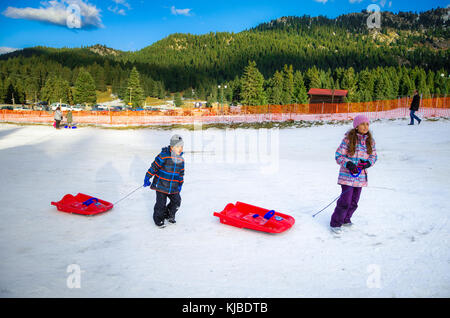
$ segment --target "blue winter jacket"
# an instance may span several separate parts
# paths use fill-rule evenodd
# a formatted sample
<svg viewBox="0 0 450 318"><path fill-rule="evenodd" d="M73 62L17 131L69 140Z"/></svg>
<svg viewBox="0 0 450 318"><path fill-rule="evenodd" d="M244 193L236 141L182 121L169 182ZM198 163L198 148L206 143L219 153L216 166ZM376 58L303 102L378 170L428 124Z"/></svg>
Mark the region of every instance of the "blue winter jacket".
<svg viewBox="0 0 450 318"><path fill-rule="evenodd" d="M184 160L182 157L183 153L177 155L173 152L171 152L170 147L165 147L153 162L147 172L151 177L154 177L150 188L163 193L170 194L179 193L184 181Z"/></svg>

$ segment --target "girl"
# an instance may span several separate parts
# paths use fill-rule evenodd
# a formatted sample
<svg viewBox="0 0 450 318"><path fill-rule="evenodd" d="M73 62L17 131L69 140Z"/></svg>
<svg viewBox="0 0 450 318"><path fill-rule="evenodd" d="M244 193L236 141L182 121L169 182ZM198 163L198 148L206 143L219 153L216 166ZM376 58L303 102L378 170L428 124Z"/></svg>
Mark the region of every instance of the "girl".
<svg viewBox="0 0 450 318"><path fill-rule="evenodd" d="M369 130L369 121L367 117L363 115L357 115L353 122L353 129L349 130L337 150L335 156L336 161L340 166L338 181L342 188L342 192L330 221L331 230L336 234L340 234L342 225L347 226L352 226L351 217L357 208L362 188L368 185L367 169L375 164L377 157L375 142ZM352 175L356 175L361 171L360 175L356 177Z"/></svg>

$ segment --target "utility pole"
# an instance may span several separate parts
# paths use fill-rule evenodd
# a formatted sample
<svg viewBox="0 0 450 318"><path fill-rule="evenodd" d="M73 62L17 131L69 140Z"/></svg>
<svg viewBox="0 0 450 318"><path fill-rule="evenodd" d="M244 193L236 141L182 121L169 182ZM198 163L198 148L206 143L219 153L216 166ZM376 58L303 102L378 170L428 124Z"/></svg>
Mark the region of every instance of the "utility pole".
<svg viewBox="0 0 450 318"><path fill-rule="evenodd" d="M130 107L132 105L131 101L132 87L129 87L130 91L130 96L129 103Z"/></svg>

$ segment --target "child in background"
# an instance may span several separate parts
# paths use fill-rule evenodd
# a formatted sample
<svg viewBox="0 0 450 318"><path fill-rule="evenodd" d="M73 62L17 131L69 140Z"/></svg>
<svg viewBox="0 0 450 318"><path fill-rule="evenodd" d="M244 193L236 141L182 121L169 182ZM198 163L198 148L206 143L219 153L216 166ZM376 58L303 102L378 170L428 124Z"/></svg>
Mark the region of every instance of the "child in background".
<svg viewBox="0 0 450 318"><path fill-rule="evenodd" d="M60 106L58 106L54 114L55 125L53 126L57 129L60 129L60 124L63 118L63 114L62 114Z"/></svg>
<svg viewBox="0 0 450 318"><path fill-rule="evenodd" d="M178 135L174 135L170 141L170 146L163 148L161 152L156 158L147 172L144 181L144 187L149 187L156 191L156 203L154 207L154 212L153 217L155 224L159 227L165 227L164 220L167 219L171 223L176 223L175 219L175 215L181 204L181 198L180 194L184 179L184 160L182 157L184 143L182 137ZM170 203L166 206L167 198L169 198ZM149 180L153 177L153 183Z"/></svg>
<svg viewBox="0 0 450 318"><path fill-rule="evenodd" d="M72 112L73 111L69 110L66 116L67 124L68 128L72 128Z"/></svg>
<svg viewBox="0 0 450 318"><path fill-rule="evenodd" d="M367 187L368 183L367 169L374 165L377 159L377 155L375 146L375 142L369 129L369 121L367 117L363 115L359 115L354 118L353 128L347 132L336 152L335 157L336 161L340 166L338 182L341 186L342 192L330 221L331 230L337 234L341 234L341 226L352 226L351 218L356 209L357 209L362 187ZM351 176L358 174L361 169L361 173L357 177Z"/></svg>

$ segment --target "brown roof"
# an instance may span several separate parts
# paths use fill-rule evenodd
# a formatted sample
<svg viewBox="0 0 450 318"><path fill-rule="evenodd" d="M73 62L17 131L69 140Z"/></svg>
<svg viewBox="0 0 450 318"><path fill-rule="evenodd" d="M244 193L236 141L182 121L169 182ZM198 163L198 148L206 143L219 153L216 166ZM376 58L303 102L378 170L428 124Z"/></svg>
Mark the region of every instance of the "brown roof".
<svg viewBox="0 0 450 318"><path fill-rule="evenodd" d="M335 96L347 96L348 92L348 90L327 89L311 88L308 93L308 95L316 95Z"/></svg>

